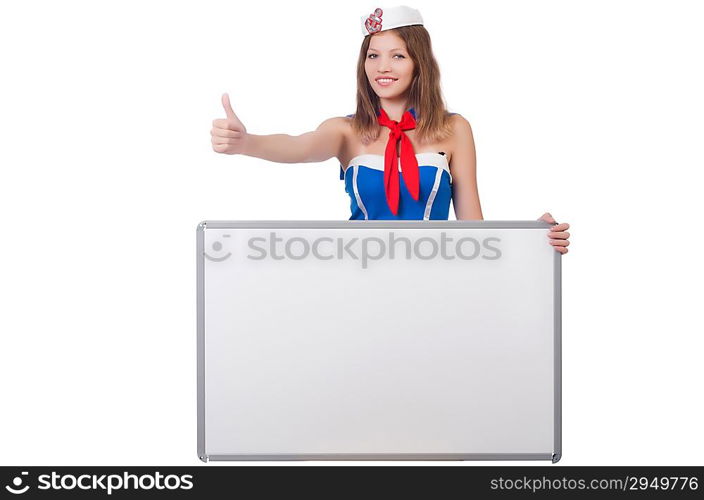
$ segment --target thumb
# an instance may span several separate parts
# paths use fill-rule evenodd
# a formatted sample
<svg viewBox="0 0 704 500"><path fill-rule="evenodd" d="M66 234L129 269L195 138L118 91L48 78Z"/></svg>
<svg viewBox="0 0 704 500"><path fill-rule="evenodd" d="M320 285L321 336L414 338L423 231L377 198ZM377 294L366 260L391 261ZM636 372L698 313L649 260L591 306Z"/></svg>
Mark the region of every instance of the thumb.
<svg viewBox="0 0 704 500"><path fill-rule="evenodd" d="M231 106L229 96L226 92L222 96L222 104L225 110L226 114L228 120L233 119L237 121L239 121L236 116Z"/></svg>
<svg viewBox="0 0 704 500"><path fill-rule="evenodd" d="M557 224L556 220L553 217L549 212L547 212L543 214L538 220L543 220L551 224Z"/></svg>

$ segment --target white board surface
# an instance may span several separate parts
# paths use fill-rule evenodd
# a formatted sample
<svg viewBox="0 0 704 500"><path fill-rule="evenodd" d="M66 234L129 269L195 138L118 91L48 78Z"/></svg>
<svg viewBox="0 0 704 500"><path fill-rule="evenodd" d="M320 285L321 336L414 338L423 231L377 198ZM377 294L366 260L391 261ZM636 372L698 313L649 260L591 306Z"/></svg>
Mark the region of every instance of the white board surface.
<svg viewBox="0 0 704 500"><path fill-rule="evenodd" d="M556 461L560 459L560 256L547 241L548 223L537 221L205 221L197 228L198 296L198 455L203 460L224 460L541 459Z"/></svg>

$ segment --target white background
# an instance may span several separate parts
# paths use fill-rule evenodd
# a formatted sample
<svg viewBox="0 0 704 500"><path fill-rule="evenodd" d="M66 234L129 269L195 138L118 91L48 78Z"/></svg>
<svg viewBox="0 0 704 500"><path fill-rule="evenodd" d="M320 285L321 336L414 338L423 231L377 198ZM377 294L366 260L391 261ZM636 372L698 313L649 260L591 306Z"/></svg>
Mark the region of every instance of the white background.
<svg viewBox="0 0 704 500"><path fill-rule="evenodd" d="M200 220L293 219L348 219L350 206L335 161L294 166L214 153L210 145L211 120L224 116L219 96L228 91L234 108L251 133L304 133L327 118L355 112L355 62L362 39L359 18L380 5L361 2L151 2L6 2L0 13L0 212L3 232L0 247L0 465L196 465L196 360L195 229ZM563 257L563 458L558 465L701 465L704 414L702 349L701 170L704 165L704 82L700 1L526 1L461 2L418 0L409 5L419 9L431 34L448 106L471 121L477 148L479 189L485 220L534 220L547 211L572 225L570 252ZM431 465L475 465L470 462L438 462Z"/></svg>

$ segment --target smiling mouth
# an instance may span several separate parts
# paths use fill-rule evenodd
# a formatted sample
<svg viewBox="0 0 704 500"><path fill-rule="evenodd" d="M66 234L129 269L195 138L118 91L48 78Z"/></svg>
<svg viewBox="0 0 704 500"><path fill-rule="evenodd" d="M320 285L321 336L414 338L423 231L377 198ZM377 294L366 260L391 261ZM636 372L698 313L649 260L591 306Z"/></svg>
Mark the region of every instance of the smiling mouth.
<svg viewBox="0 0 704 500"><path fill-rule="evenodd" d="M398 80L396 79L378 79L377 78L376 83L382 86L387 86L392 84L396 82Z"/></svg>

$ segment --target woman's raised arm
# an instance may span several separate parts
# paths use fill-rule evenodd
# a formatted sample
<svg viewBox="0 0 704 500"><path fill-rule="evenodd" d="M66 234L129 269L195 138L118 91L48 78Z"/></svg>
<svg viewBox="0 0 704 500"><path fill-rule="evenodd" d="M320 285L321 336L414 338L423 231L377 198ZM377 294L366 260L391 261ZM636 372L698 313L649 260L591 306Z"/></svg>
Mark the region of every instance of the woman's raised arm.
<svg viewBox="0 0 704 500"><path fill-rule="evenodd" d="M230 154L242 154L280 163L295 163L318 162L326 160L339 155L344 143L345 119L341 117L337 117L326 120L314 131L297 136L292 136L287 134L257 135L247 133L246 128L235 114L231 107L228 94L223 94L222 103L226 113L226 119L214 119L211 131L213 150L219 153Z"/></svg>

